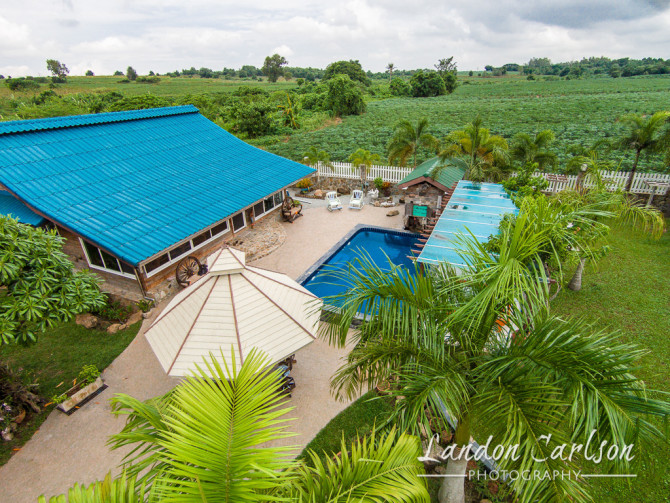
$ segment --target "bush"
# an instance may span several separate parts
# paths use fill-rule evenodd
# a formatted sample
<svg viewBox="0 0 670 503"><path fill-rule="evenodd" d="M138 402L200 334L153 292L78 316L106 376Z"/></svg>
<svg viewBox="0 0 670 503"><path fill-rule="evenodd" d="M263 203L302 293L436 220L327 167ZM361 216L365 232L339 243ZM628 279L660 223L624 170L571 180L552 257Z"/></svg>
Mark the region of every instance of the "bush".
<svg viewBox="0 0 670 503"><path fill-rule="evenodd" d="M366 109L362 91L357 84L350 79L348 75L341 74L335 76L327 82L328 90L325 102L325 107L333 112L331 113L336 116L349 115L358 115L364 113Z"/></svg>
<svg viewBox="0 0 670 503"><path fill-rule="evenodd" d="M297 188L304 189L309 189L313 184L312 180L308 178L307 178L300 180L296 185Z"/></svg>
<svg viewBox="0 0 670 503"><path fill-rule="evenodd" d="M392 95L397 96L410 96L412 93L412 88L409 83L398 77L394 77L391 81L389 85L390 89Z"/></svg>
<svg viewBox="0 0 670 503"><path fill-rule="evenodd" d="M384 183L383 179L380 177L378 177L374 179L373 182L376 188L381 191L383 189Z"/></svg>
<svg viewBox="0 0 670 503"><path fill-rule="evenodd" d="M119 301L112 301L107 295L105 304L101 307L91 311L91 313L108 321L123 323L128 319L133 310L131 306L127 305L127 306L122 305Z"/></svg>
<svg viewBox="0 0 670 503"><path fill-rule="evenodd" d="M15 91L26 91L39 89L40 85L32 80L27 80L23 78L9 78L11 79L6 79L5 84L10 90Z"/></svg>
<svg viewBox="0 0 670 503"><path fill-rule="evenodd" d="M413 75L410 81L412 92L412 96L417 97L431 97L443 95L447 92L444 79L436 72L432 71L425 72L419 71Z"/></svg>
<svg viewBox="0 0 670 503"><path fill-rule="evenodd" d="M154 76L144 77L145 76L141 76L136 78L136 82L139 83L151 84L155 84L159 83L161 79L158 77Z"/></svg>
<svg viewBox="0 0 670 503"><path fill-rule="evenodd" d="M265 135L274 131L275 126L273 117L277 110L275 106L268 102L264 101L256 101L251 103L238 102L233 106L229 108L230 114L233 119L233 129L237 132L246 134L248 137L253 138Z"/></svg>

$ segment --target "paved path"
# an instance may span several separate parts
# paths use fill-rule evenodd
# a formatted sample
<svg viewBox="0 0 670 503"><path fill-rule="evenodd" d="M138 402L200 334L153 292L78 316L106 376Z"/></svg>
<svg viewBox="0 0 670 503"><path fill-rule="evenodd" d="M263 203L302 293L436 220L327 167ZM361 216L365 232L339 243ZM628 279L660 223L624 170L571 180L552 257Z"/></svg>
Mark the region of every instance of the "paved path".
<svg viewBox="0 0 670 503"><path fill-rule="evenodd" d="M178 379L167 377L152 352L143 334L152 320L148 319L129 347L102 373L108 388L102 394L69 417L55 410L47 419L29 442L0 469L0 503L34 503L43 492L47 497L65 492L74 482L88 483L101 478L109 471L116 472L124 452L109 450L106 445L108 437L122 429L123 419L111 415L108 399L117 393L125 393L142 400L165 393L178 383ZM292 224L286 224L287 240L277 251L252 264L286 273L295 279L359 222L399 229L403 222L400 216L386 217L387 209L367 206L361 211L345 209L331 214L323 207L308 208L305 204L304 215ZM300 435L287 440L288 444L304 445L338 413L348 404L336 401L330 394L329 379L340 364L347 351L328 347L324 342L318 340L296 353L297 363L292 373L298 385L290 402L295 408L289 415L296 418L289 428ZM154 310L156 314L165 304Z"/></svg>

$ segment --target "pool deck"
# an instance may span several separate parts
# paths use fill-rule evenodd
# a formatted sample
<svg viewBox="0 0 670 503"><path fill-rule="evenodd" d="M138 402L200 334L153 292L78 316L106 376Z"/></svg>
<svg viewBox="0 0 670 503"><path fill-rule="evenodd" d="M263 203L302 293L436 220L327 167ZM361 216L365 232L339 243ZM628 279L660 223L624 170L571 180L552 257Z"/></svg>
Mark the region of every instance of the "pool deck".
<svg viewBox="0 0 670 503"><path fill-rule="evenodd" d="M115 393L125 393L140 399L145 399L165 393L178 383L178 379L167 377L144 337L145 330L166 304L167 300L160 304L144 322L137 336L126 349L102 374L109 389L69 417L55 410L25 446L0 468L0 503L34 503L40 494L50 496L64 492L76 482L88 484L104 477L107 472L118 473L118 467L125 450L110 451L105 444L109 436L120 431L124 423L123 419L114 417L110 412L109 400ZM295 280L358 223L396 229L402 228L402 206L397 208L401 215L387 218L386 213L393 208L377 208L367 205L361 210L348 210L343 197L344 210L329 213L322 205L305 205L302 216L292 224L284 223L287 237L283 245L269 255L250 264L285 273ZM293 418L288 428L299 435L285 440L283 444L303 446L349 403L338 401L330 395L329 380L348 352L346 348L332 348L319 339L296 353L297 363L292 372L297 384L289 405L295 408L288 415Z"/></svg>

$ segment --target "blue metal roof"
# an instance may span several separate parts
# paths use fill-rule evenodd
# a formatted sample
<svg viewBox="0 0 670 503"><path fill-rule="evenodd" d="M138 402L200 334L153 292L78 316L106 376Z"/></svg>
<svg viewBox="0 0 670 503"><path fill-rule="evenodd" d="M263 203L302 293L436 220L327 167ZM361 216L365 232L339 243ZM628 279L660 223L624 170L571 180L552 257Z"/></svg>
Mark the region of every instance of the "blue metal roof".
<svg viewBox="0 0 670 503"><path fill-rule="evenodd" d="M10 215L17 219L22 223L38 226L45 222L45 219L32 211L27 207L22 202L6 191L0 191L0 215Z"/></svg>
<svg viewBox="0 0 670 503"><path fill-rule="evenodd" d="M456 268L466 268L466 261L461 255L461 246L460 239L464 236L469 236L471 232L479 242L486 242L490 236L498 233L500 221L505 213L518 214L518 209L500 184L486 183L477 183L461 180L454 191L417 260L428 264L447 263Z"/></svg>
<svg viewBox="0 0 670 503"><path fill-rule="evenodd" d="M0 182L21 199L57 223L85 237L127 262L135 265L195 233L312 173L314 169L253 147L238 139L198 113L198 109L190 105L177 107L0 123Z"/></svg>

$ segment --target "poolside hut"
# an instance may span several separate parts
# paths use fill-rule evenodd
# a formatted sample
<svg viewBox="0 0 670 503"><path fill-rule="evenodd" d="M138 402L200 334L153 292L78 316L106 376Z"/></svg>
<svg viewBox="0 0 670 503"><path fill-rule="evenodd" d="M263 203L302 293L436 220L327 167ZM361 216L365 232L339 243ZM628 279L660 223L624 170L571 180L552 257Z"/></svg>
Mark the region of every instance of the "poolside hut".
<svg viewBox="0 0 670 503"><path fill-rule="evenodd" d="M237 365L241 365L253 347L262 350L272 362L281 361L315 340L319 319L320 300L286 275L246 265L244 252L224 247L210 262L209 272L175 297L153 323L145 335L162 366L170 376L184 376L211 353L220 360L222 351L227 364L231 366L231 346L234 350Z"/></svg>

